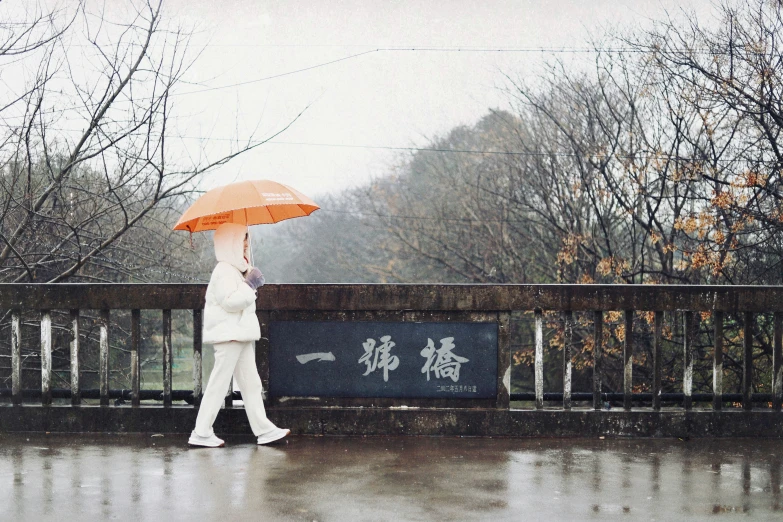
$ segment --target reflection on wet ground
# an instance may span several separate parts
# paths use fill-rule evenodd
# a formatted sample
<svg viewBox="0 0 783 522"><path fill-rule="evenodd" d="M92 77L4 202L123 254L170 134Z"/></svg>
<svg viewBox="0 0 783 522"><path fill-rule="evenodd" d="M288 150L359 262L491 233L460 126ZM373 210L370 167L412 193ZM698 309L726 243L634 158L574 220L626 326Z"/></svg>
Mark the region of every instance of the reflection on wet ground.
<svg viewBox="0 0 783 522"><path fill-rule="evenodd" d="M101 435L1 435L0 440L0 520L28 521L49 520L320 520L601 520L614 518L648 520L781 519L781 470L783 447L780 441L747 439L627 440L430 438L339 438L293 437L285 444L272 447L255 447L250 437L228 437L226 449L187 449L185 436Z"/></svg>

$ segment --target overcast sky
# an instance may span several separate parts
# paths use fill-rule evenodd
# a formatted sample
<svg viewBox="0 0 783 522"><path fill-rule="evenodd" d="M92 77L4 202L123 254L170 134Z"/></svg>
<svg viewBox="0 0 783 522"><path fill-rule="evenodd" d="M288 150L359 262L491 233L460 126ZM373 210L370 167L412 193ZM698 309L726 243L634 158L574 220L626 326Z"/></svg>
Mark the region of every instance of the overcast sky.
<svg viewBox="0 0 783 522"><path fill-rule="evenodd" d="M176 20L198 28L192 47L205 49L188 77L199 85L181 85L176 107L182 116L180 130L189 146L224 150L236 139L252 134L262 139L282 128L309 104L309 108L291 128L271 142L223 167L219 176L205 180L205 188L235 178L268 178L287 183L310 195L345 189L387 172L403 152L374 147L424 146L428 138L444 134L457 125L474 123L492 107L508 108L508 96L503 93L504 73L522 77L534 75L540 62L552 53L523 51L540 48L585 48L590 35L600 35L606 28L628 29L685 9L694 10L704 22L713 17L710 0L534 0L438 1L384 0L330 1L172 0L167 3L168 14ZM563 55L572 59L590 59L590 55L575 53ZM377 50L390 48L416 48L420 50Z"/></svg>

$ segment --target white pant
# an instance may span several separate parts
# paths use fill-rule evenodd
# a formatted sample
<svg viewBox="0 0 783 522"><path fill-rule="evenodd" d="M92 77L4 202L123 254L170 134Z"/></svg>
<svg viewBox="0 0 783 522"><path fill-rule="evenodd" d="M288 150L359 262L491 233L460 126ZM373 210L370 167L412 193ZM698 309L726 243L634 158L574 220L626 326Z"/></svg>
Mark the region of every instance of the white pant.
<svg viewBox="0 0 783 522"><path fill-rule="evenodd" d="M277 427L267 418L262 398L262 384L256 366L253 342L240 342L232 341L214 345L214 353L215 363L207 384L197 415L195 431L197 435L207 437L213 434L213 424L224 400L233 374L241 390L243 403L253 432L256 436L266 433Z"/></svg>

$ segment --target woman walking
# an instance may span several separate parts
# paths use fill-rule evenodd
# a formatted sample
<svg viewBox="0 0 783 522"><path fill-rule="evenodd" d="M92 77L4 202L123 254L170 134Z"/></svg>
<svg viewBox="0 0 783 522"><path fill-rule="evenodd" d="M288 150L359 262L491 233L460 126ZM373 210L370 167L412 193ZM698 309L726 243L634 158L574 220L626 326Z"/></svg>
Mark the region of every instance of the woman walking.
<svg viewBox="0 0 783 522"><path fill-rule="evenodd" d="M260 328L255 311L256 289L264 284L264 277L259 269L251 266L248 259L249 247L247 226L226 222L215 230L214 237L215 253L218 263L213 271L207 288L204 321L203 343L214 344L215 364L208 381L197 416L196 425L188 441L190 445L208 447L223 447L225 442L214 435L213 427L233 374L242 392L242 397L251 428L257 439L257 444L266 444L279 440L289 434L290 430L278 428L267 418L262 398L262 386L255 362L254 344L260 337Z"/></svg>

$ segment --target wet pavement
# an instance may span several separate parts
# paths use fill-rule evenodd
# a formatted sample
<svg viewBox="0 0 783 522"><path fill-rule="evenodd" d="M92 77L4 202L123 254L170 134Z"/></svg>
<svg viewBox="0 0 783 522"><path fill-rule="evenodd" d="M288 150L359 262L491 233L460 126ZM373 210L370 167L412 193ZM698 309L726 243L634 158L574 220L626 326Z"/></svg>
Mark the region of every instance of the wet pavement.
<svg viewBox="0 0 783 522"><path fill-rule="evenodd" d="M0 435L0 520L27 521L52 520L291 520L295 521L396 520L684 520L783 519L781 494L782 442L765 439L673 439L595 440L555 439L291 437L284 445L256 447L250 437L228 437L225 449L188 449L185 436L113 435Z"/></svg>

